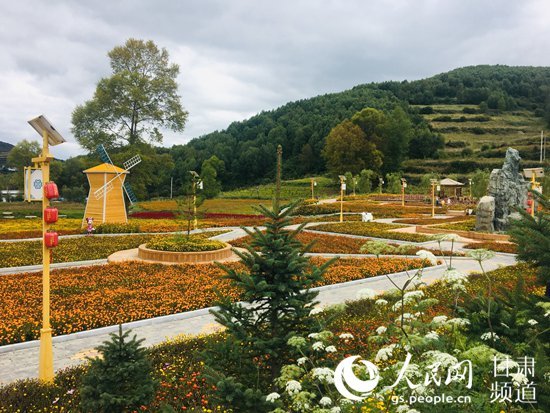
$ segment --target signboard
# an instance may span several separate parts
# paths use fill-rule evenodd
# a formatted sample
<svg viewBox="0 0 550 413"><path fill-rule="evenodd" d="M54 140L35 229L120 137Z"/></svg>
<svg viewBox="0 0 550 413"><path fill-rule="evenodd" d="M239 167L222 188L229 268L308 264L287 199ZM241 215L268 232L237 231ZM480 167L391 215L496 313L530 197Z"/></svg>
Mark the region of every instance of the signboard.
<svg viewBox="0 0 550 413"><path fill-rule="evenodd" d="M36 201L42 201L43 195L43 187L42 170L38 168L26 167L24 169L24 184L25 200L29 202Z"/></svg>
<svg viewBox="0 0 550 413"><path fill-rule="evenodd" d="M346 191L346 184L344 183L341 184L341 189L342 191Z"/></svg>

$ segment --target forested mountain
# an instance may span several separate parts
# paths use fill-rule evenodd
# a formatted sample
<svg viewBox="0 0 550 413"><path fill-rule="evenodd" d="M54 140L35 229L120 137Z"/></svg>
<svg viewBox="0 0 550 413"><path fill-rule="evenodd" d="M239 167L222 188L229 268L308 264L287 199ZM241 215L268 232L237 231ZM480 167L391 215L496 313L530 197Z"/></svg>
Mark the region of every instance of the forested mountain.
<svg viewBox="0 0 550 413"><path fill-rule="evenodd" d="M327 136L331 129L365 107L373 107L389 113L396 105L402 106L409 115L417 130L425 131L427 124L417 114L420 110L408 104L426 105L437 104L479 104L479 113L490 111L506 111L522 108L531 111L537 116L550 118L550 67L511 67L498 65L465 67L418 81L386 82L360 85L343 92L324 95L289 103L277 109L263 112L245 121L232 123L226 130L217 131L192 140L189 144L174 146L170 152L183 181L187 170L199 169L203 161L215 155L225 162L226 173L221 177L225 187L250 185L272 177L275 163L275 149L278 144L283 145L285 178L295 177L326 172L326 166L321 154ZM423 141L415 140L408 157L427 157L416 152L423 145ZM428 136L421 139L433 138Z"/></svg>

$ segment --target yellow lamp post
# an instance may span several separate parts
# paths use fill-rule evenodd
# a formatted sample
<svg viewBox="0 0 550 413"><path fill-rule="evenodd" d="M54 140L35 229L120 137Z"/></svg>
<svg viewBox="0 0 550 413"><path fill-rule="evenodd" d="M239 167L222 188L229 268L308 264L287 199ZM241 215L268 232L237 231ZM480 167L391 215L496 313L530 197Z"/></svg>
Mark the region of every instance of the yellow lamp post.
<svg viewBox="0 0 550 413"><path fill-rule="evenodd" d="M41 381L52 382L54 377L53 358L52 331L50 323L50 258L51 250L46 246L45 239L45 235L51 227L44 218L44 210L50 206L50 201L42 192L43 228L43 234L42 238L43 272L42 282L43 290L42 325L40 332L39 367L39 372L38 376ZM54 159L49 150L49 145L54 146L65 142L64 138L60 135L45 117L42 115L27 122L42 136L43 143L41 155L31 159L36 168L40 167L42 174L42 186L50 180L50 162Z"/></svg>
<svg viewBox="0 0 550 413"><path fill-rule="evenodd" d="M310 178L311 182L311 199L314 200L315 200L314 193L314 187L317 186L317 182L316 182L315 178Z"/></svg>
<svg viewBox="0 0 550 413"><path fill-rule="evenodd" d="M195 231L198 227L197 211L196 202L196 196L197 188L202 190L203 188L203 182L200 178L199 174L197 172L193 171L188 171L191 173L192 177L192 182L193 204L193 228Z"/></svg>
<svg viewBox="0 0 550 413"><path fill-rule="evenodd" d="M471 201L473 198L472 193L472 189L473 179L469 178L468 180L469 184L469 195Z"/></svg>
<svg viewBox="0 0 550 413"><path fill-rule="evenodd" d="M345 185L346 178L344 175L340 175L339 177L340 181L340 222L343 222L343 200L344 192L346 189L346 183Z"/></svg>
<svg viewBox="0 0 550 413"><path fill-rule="evenodd" d="M438 181L436 180L438 179L430 179L432 192L431 194L432 202L432 215L430 216L434 217L435 215L435 188Z"/></svg>
<svg viewBox="0 0 550 413"><path fill-rule="evenodd" d="M384 179L381 177L379 177L379 193L382 194L382 187L384 183Z"/></svg>
<svg viewBox="0 0 550 413"><path fill-rule="evenodd" d="M405 205L405 189L407 186L407 182L405 178L401 178L401 182L402 196L402 207L406 206Z"/></svg>

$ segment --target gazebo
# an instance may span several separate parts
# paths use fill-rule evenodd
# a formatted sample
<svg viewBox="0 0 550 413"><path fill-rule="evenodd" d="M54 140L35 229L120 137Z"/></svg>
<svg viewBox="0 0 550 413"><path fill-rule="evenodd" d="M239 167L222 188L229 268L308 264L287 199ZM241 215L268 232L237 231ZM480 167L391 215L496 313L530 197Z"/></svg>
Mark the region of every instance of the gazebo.
<svg viewBox="0 0 550 413"><path fill-rule="evenodd" d="M445 196L457 198L462 196L462 188L464 184L449 178L444 178L439 182L440 190L440 197L445 197Z"/></svg>

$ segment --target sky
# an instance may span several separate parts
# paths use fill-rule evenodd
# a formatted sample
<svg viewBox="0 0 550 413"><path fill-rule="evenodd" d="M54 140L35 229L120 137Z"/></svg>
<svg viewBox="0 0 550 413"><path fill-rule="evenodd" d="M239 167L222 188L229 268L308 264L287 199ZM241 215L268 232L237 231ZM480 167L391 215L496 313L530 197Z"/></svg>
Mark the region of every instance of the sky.
<svg viewBox="0 0 550 413"><path fill-rule="evenodd" d="M130 38L150 40L169 51L170 61L180 66L178 81L183 107L190 113L183 133L165 132L163 145L169 147L226 127L232 122L246 119L260 111L274 109L290 101L348 89L359 84L389 80L421 79L459 67L481 64L550 66L550 2L545 0L409 0L280 0L276 1L254 0L30 0L20 1L0 0L0 140L14 144L24 139L41 139L26 121L43 113L68 141L52 150L56 157L64 159L84 152L71 134L71 114L75 107L92 98L98 80L111 74L107 52Z"/></svg>

